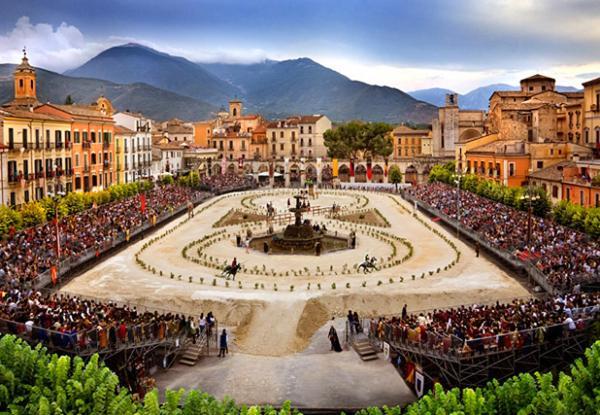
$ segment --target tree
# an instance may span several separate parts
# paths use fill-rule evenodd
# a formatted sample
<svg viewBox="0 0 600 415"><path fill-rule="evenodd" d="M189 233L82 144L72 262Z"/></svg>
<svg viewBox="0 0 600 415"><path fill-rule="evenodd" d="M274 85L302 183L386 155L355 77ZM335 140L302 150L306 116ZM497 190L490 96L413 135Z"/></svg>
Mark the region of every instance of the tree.
<svg viewBox="0 0 600 415"><path fill-rule="evenodd" d="M396 185L396 192L398 189L398 183L402 183L403 176L398 166L394 165L392 165L388 173L390 182Z"/></svg>
<svg viewBox="0 0 600 415"><path fill-rule="evenodd" d="M328 155L333 158L352 159L356 159L360 157L367 159L377 156L381 156L386 158L393 152L393 144L389 135L393 128L389 124L377 122L375 123L366 123L359 121L351 121L346 124L343 124L332 130L327 130L324 134L324 143L328 150Z"/></svg>
<svg viewBox="0 0 600 415"><path fill-rule="evenodd" d="M18 230L22 227L22 220L21 216L18 212L11 208L5 205L0 205L0 236L8 234L11 228Z"/></svg>
<svg viewBox="0 0 600 415"><path fill-rule="evenodd" d="M65 105L72 105L74 103L70 94L68 95L67 96L65 100Z"/></svg>
<svg viewBox="0 0 600 415"><path fill-rule="evenodd" d="M33 201L28 203L23 206L20 212L22 221L24 227L29 227L36 226L45 222L46 220L46 211L42 205L38 202Z"/></svg>

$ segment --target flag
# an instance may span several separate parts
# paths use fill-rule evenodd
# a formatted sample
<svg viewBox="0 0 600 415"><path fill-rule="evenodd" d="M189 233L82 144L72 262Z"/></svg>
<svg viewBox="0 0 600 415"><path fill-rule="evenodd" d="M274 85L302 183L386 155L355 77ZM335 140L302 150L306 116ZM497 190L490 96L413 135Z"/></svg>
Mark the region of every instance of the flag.
<svg viewBox="0 0 600 415"><path fill-rule="evenodd" d="M146 199L145 194L142 193L140 196L140 211L143 215L145 213L146 209Z"/></svg>
<svg viewBox="0 0 600 415"><path fill-rule="evenodd" d="M54 286L57 282L57 270L56 266L52 265L50 269L51 280Z"/></svg>
<svg viewBox="0 0 600 415"><path fill-rule="evenodd" d="M384 170L384 177L387 177L388 173L388 161L389 160L385 159Z"/></svg>
<svg viewBox="0 0 600 415"><path fill-rule="evenodd" d="M438 222L442 219L438 217L437 217L433 217L431 220L435 222Z"/></svg>
<svg viewBox="0 0 600 415"><path fill-rule="evenodd" d="M372 165L370 161L367 161L367 179L370 181L372 178Z"/></svg>
<svg viewBox="0 0 600 415"><path fill-rule="evenodd" d="M354 161L352 158L350 161L350 165L349 169L350 171L349 173L350 177L354 177Z"/></svg>
<svg viewBox="0 0 600 415"><path fill-rule="evenodd" d="M332 162L332 171L333 177L338 177L338 170L339 168L338 163L338 159L336 158L334 158Z"/></svg>

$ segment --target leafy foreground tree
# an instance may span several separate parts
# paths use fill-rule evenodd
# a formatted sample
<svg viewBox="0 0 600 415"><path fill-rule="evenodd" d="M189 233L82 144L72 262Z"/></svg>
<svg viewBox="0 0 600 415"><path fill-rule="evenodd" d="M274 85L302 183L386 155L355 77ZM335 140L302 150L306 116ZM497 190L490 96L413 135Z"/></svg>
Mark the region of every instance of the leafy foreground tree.
<svg viewBox="0 0 600 415"><path fill-rule="evenodd" d="M396 190L397 192L398 188L398 184L402 182L403 176L401 172L399 167L396 165L392 165L388 173L389 179L391 183L395 184Z"/></svg>
<svg viewBox="0 0 600 415"><path fill-rule="evenodd" d="M39 346L33 349L25 342L7 334L0 341L0 413L50 415L59 414L130 415L191 415L200 414L287 415L300 413L291 409L289 401L278 412L271 407L238 406L230 399L218 400L208 394L193 390L186 394L183 389L166 392L164 402L160 404L156 390L146 394L143 403L134 401L130 393L119 385L118 377L94 356L87 363L78 357L60 356L48 353L45 348ZM542 414L563 415L572 414L591 415L600 413L600 340L586 351L585 359L579 359L572 365L570 375L561 372L556 380L552 374L521 374L501 384L493 379L485 388L443 390L441 386L404 410L398 407L370 408L359 411L360 415L402 414L415 415L513 415Z"/></svg>
<svg viewBox="0 0 600 415"><path fill-rule="evenodd" d="M334 129L327 130L324 134L324 144L327 148L329 157L348 159L356 159L360 157L367 159L377 156L381 156L385 158L389 157L393 151L393 144L389 134L392 130L392 126L388 124L379 122L370 123L366 123L359 121L351 121L346 124L343 124Z"/></svg>

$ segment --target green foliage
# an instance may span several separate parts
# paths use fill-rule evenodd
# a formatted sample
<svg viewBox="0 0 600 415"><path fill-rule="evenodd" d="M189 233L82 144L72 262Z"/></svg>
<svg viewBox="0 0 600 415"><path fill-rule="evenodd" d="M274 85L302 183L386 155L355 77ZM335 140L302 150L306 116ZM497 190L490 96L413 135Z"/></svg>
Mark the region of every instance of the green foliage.
<svg viewBox="0 0 600 415"><path fill-rule="evenodd" d="M173 176L169 175L163 175L160 180L163 185L170 185L174 184L175 180L174 180Z"/></svg>
<svg viewBox="0 0 600 415"><path fill-rule="evenodd" d="M70 414L147 415L244 414L248 415L277 414L271 407L239 407L230 399L218 400L208 394L193 390L187 393L182 389L165 392L164 402L160 403L156 389L147 393L142 403L134 402L129 392L120 387L117 376L100 362L97 355L92 356L87 363L78 357L60 356L47 353L46 349L39 346L33 349L23 341L11 335L7 335L0 339L0 412L18 414ZM569 374L560 373L556 379L552 373L521 374L501 383L493 379L485 387L444 390L439 384L428 394L403 410L399 407L366 408L356 413L360 415L406 415L447 414L510 415L542 414L563 415L573 414L592 415L600 412L600 340L585 351L585 359L576 359ZM300 414L291 409L291 404L286 402L278 413L282 415Z"/></svg>
<svg viewBox="0 0 600 415"><path fill-rule="evenodd" d="M63 104L68 105L72 105L74 103L72 98L70 94L66 96L65 103Z"/></svg>
<svg viewBox="0 0 600 415"><path fill-rule="evenodd" d="M401 172L399 167L396 165L392 165L394 166L391 166L388 173L389 177L389 181L394 184L397 184L402 182L403 176Z"/></svg>
<svg viewBox="0 0 600 415"><path fill-rule="evenodd" d="M33 201L28 203L23 206L19 213L22 219L22 223L24 227L29 227L38 225L46 221L46 211L42 205L38 202Z"/></svg>
<svg viewBox="0 0 600 415"><path fill-rule="evenodd" d="M346 124L341 124L337 128L328 130L324 134L324 143L327 148L330 157L343 158L357 158L360 154L364 160L376 156L388 157L393 152L393 144L389 134L393 128L388 124L379 122L367 123L359 121L351 121Z"/></svg>
<svg viewBox="0 0 600 415"><path fill-rule="evenodd" d="M10 230L12 226L17 230L21 229L22 224L22 220L21 216L18 212L11 208L5 205L0 205L0 235L6 235Z"/></svg>
<svg viewBox="0 0 600 415"><path fill-rule="evenodd" d="M483 179L473 174L466 174L461 176L460 183L461 189L475 193L481 196L512 207L521 210L525 211L529 209L528 189L519 187L508 187L491 180ZM435 165L431 170L429 176L429 182L442 182L456 187L457 177L453 163L448 163L444 165ZM531 187L532 211L536 216L545 217L549 213L551 206L550 201L545 191L541 188Z"/></svg>

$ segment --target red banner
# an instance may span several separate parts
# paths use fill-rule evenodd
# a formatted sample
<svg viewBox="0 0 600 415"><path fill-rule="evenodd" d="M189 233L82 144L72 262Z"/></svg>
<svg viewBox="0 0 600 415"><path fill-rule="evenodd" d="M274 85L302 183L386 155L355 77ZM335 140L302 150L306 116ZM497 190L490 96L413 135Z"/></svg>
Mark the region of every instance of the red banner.
<svg viewBox="0 0 600 415"><path fill-rule="evenodd" d="M367 177L369 181L372 179L372 167L371 163L367 163Z"/></svg>
<svg viewBox="0 0 600 415"><path fill-rule="evenodd" d="M145 213L146 209L146 199L145 194L141 194L140 197L140 211L143 215Z"/></svg>
<svg viewBox="0 0 600 415"><path fill-rule="evenodd" d="M350 164L349 168L350 172L350 177L354 177L354 161L352 160L350 160Z"/></svg>
<svg viewBox="0 0 600 415"><path fill-rule="evenodd" d="M51 280L54 286L57 282L57 270L56 266L52 266L50 270Z"/></svg>
<svg viewBox="0 0 600 415"><path fill-rule="evenodd" d="M59 226L59 222L58 217L54 219L55 228L56 248L55 246L57 259L60 260L61 251L60 240Z"/></svg>

